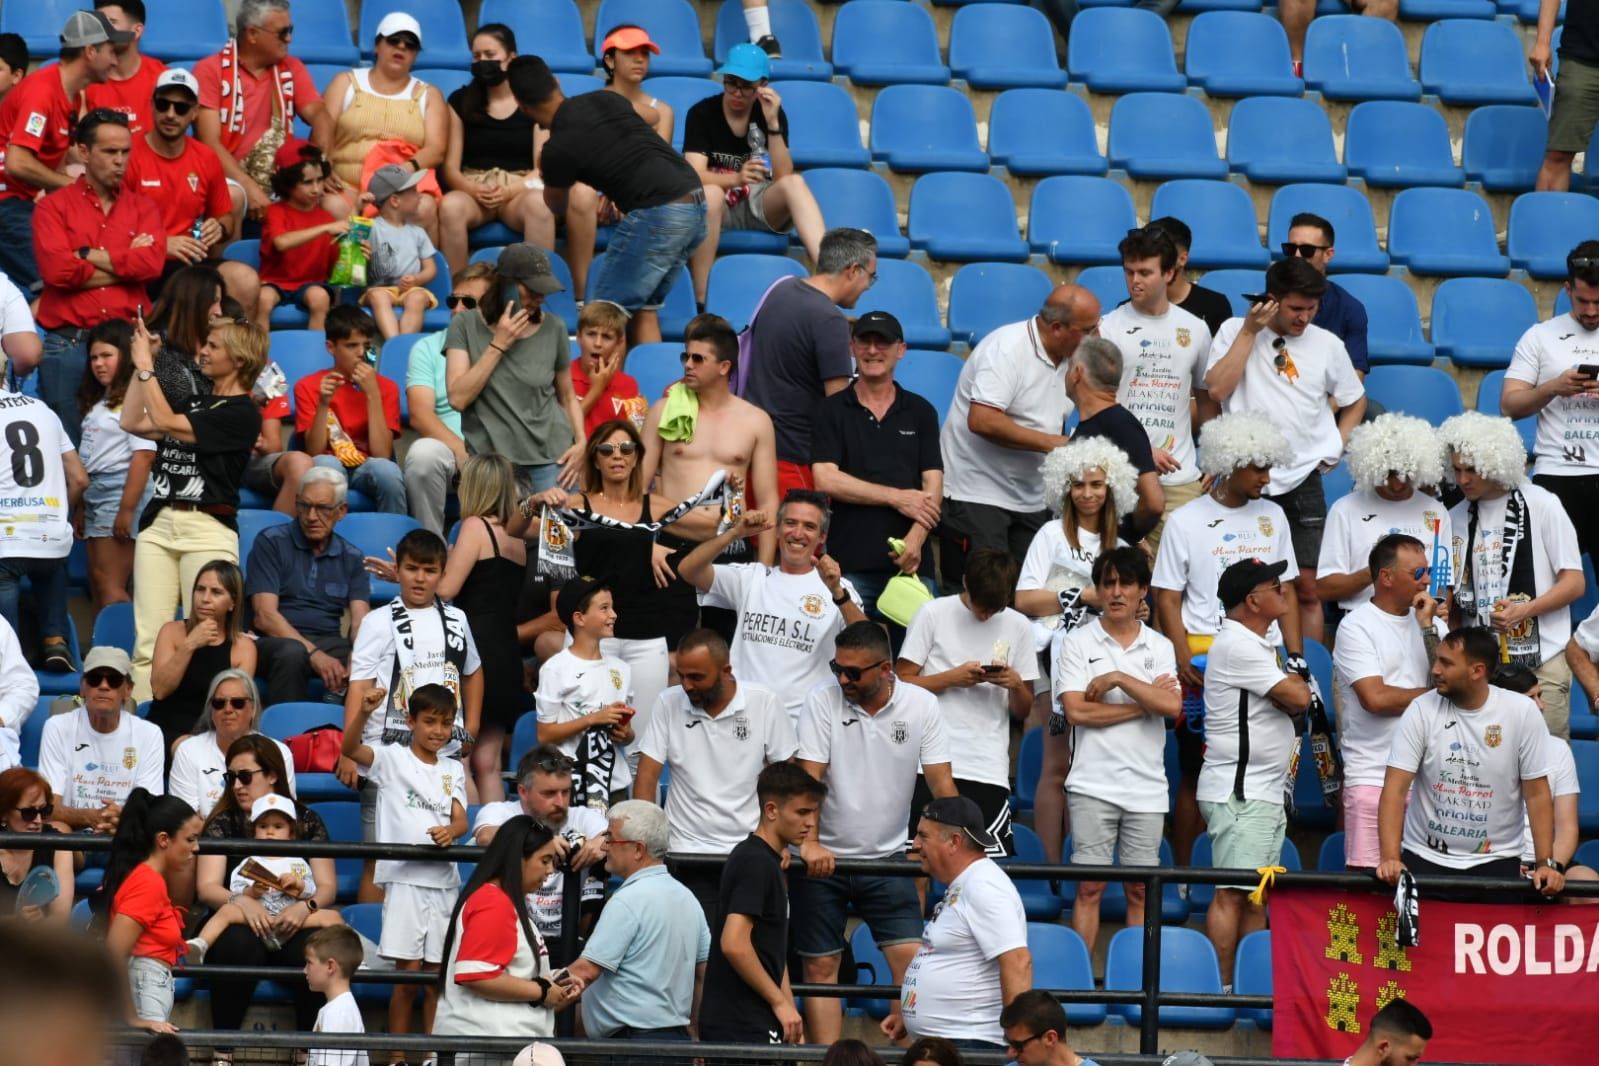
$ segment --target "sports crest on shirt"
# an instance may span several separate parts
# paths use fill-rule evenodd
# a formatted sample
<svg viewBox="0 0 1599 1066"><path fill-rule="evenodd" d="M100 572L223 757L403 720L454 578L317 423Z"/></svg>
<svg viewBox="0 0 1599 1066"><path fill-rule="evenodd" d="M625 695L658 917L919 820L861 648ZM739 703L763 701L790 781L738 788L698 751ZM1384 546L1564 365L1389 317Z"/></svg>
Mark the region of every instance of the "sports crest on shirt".
<svg viewBox="0 0 1599 1066"><path fill-rule="evenodd" d="M138 750L134 747L125 747L122 759L122 764L124 768L131 771L135 768L138 762Z"/></svg>
<svg viewBox="0 0 1599 1066"><path fill-rule="evenodd" d="M902 745L908 740L908 728L905 722L901 721L894 723L891 732L891 738L894 743Z"/></svg>
<svg viewBox="0 0 1599 1066"><path fill-rule="evenodd" d="M740 742L747 741L750 736L750 730L747 718L741 714L734 717L734 734L735 740Z"/></svg>
<svg viewBox="0 0 1599 1066"><path fill-rule="evenodd" d="M1181 348L1187 348L1191 343L1192 339L1190 329L1186 327L1179 327L1175 329L1175 338L1177 345Z"/></svg>
<svg viewBox="0 0 1599 1066"><path fill-rule="evenodd" d="M1497 724L1493 724L1486 727L1484 735L1484 741L1487 746L1491 748L1498 748L1502 742L1502 727Z"/></svg>
<svg viewBox="0 0 1599 1066"><path fill-rule="evenodd" d="M820 618L825 610L823 598L818 594L807 594L801 598L799 606L804 613L814 618Z"/></svg>
<svg viewBox="0 0 1599 1066"><path fill-rule="evenodd" d="M199 182L199 175L192 171L187 174L186 179L188 185L192 192L198 192Z"/></svg>
<svg viewBox="0 0 1599 1066"><path fill-rule="evenodd" d="M1258 517L1258 527L1262 536L1269 537L1274 536L1274 526L1270 516L1263 515Z"/></svg>

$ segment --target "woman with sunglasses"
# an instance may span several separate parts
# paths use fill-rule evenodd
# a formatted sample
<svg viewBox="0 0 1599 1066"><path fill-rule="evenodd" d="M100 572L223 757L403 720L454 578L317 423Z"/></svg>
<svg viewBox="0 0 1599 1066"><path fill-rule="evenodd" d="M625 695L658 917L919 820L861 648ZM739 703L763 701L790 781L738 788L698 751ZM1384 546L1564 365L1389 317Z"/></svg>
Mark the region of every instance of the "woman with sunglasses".
<svg viewBox="0 0 1599 1066"><path fill-rule="evenodd" d="M179 741L188 735L197 718L203 719L214 678L231 668L243 672L246 677L253 676L257 661L255 642L243 632L244 588L242 571L233 561L217 558L201 567L192 586L190 606L185 618L164 623L156 637L150 680L153 698L148 720L161 728L170 759Z"/></svg>
<svg viewBox="0 0 1599 1066"><path fill-rule="evenodd" d="M32 848L0 850L0 916L14 914L19 888L33 869L42 868L53 872L60 887L59 893L38 916L66 921L74 905L74 853L69 850L57 850L50 842L51 837L67 831L67 827L51 820L54 810L51 791L46 780L34 770L16 766L0 774L0 827L8 832L41 834L41 845Z"/></svg>
<svg viewBox="0 0 1599 1066"><path fill-rule="evenodd" d="M224 753L242 736L258 733L261 706L257 688L251 675L242 669L230 668L219 672L211 679L203 710L186 738L177 744L169 774L168 793L185 799L203 819L207 817L224 796L227 760ZM286 770L287 787L291 795L294 791L294 774L291 753L282 742L268 737L278 749Z"/></svg>

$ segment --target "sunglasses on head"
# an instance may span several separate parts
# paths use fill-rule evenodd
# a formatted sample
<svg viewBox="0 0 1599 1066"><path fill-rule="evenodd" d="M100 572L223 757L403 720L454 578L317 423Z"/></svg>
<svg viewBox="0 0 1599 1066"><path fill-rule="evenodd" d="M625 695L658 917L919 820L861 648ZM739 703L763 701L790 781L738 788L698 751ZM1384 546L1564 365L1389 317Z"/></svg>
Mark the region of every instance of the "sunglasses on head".
<svg viewBox="0 0 1599 1066"><path fill-rule="evenodd" d="M53 815L54 807L53 803L46 803L40 806L20 806L15 810L24 822L31 822L35 820L47 820Z"/></svg>
<svg viewBox="0 0 1599 1066"><path fill-rule="evenodd" d="M190 114L197 105L196 102L162 97L156 97L153 101L153 107L156 113L163 113L169 111L180 117Z"/></svg>
<svg viewBox="0 0 1599 1066"><path fill-rule="evenodd" d="M478 305L478 298L473 296L451 294L446 299L446 307L452 311L460 308L468 310L476 309Z"/></svg>
<svg viewBox="0 0 1599 1066"><path fill-rule="evenodd" d="M209 702L212 709L218 711L228 708L235 710L243 710L251 707L251 701L246 697L212 697Z"/></svg>
<svg viewBox="0 0 1599 1066"><path fill-rule="evenodd" d="M613 443L603 443L595 446L596 454L606 457L619 453L624 456L633 455L637 449L637 445L632 440Z"/></svg>
<svg viewBox="0 0 1599 1066"><path fill-rule="evenodd" d="M224 787L231 787L236 783L241 784L247 787L251 786L256 776L264 774L264 770L257 769L253 770L226 771L222 776Z"/></svg>
<svg viewBox="0 0 1599 1066"><path fill-rule="evenodd" d="M83 675L84 682L91 688L105 687L120 688L125 682L124 676L114 670L102 668L93 670Z"/></svg>
<svg viewBox="0 0 1599 1066"><path fill-rule="evenodd" d="M533 765L538 771L546 773L569 773L575 765L572 759L563 755L559 756L553 756L545 755L535 759Z"/></svg>
<svg viewBox="0 0 1599 1066"><path fill-rule="evenodd" d="M1313 257L1319 252L1328 250L1331 246L1324 246L1306 243L1282 242L1281 248L1284 255L1288 257L1296 257L1308 259Z"/></svg>
<svg viewBox="0 0 1599 1066"><path fill-rule="evenodd" d="M835 676L853 683L859 682L866 673L879 667L889 660L882 659L863 667L847 666L834 661L829 661L828 665L830 670Z"/></svg>

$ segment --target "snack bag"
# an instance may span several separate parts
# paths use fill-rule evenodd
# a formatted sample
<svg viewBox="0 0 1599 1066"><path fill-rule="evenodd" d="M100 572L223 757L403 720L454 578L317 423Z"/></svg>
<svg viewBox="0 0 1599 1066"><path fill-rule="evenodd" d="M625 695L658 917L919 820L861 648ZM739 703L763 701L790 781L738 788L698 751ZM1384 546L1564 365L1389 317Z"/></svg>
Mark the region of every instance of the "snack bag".
<svg viewBox="0 0 1599 1066"><path fill-rule="evenodd" d="M370 239L372 228L371 220L357 215L349 218L350 227L347 233L339 238L338 255L329 278L329 284L333 286L363 288L367 287L367 276L368 258L363 244Z"/></svg>

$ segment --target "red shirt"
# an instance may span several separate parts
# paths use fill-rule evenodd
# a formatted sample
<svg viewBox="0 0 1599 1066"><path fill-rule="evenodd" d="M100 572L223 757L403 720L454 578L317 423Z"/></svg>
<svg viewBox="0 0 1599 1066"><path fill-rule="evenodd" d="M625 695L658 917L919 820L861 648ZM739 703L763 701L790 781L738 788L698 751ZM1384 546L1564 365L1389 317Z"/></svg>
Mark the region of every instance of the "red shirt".
<svg viewBox="0 0 1599 1066"><path fill-rule="evenodd" d="M370 456L367 396L354 382L345 381L332 395L329 408L345 432L363 455ZM333 370L329 368L306 376L297 382L294 389L296 431L303 435L308 431L316 414L322 379ZM402 432L398 386L389 378L379 375L380 389L386 425L396 437Z"/></svg>
<svg viewBox="0 0 1599 1066"><path fill-rule="evenodd" d="M130 78L89 85L84 91L84 112L104 107L128 115L130 132L136 137L151 126L153 97L157 80L167 67L163 62L148 56L141 56L139 69Z"/></svg>
<svg viewBox="0 0 1599 1066"><path fill-rule="evenodd" d="M0 101L0 136L5 139L7 148L17 144L30 149L44 166L58 170L70 146L71 131L78 113L77 103L68 98L62 83L59 64L39 69L28 75ZM0 199L34 199L40 190L5 173L4 161L0 158Z"/></svg>
<svg viewBox="0 0 1599 1066"><path fill-rule="evenodd" d="M282 200L268 206L260 241L260 280L291 292L311 283L326 282L337 257L337 241L332 235L325 234L286 251L276 251L273 242L277 236L332 223L335 217L319 206L303 211Z"/></svg>
<svg viewBox="0 0 1599 1066"><path fill-rule="evenodd" d="M142 862L133 868L116 892L110 908L110 917L126 916L137 922L142 930L132 949L131 956L154 958L175 966L185 948L183 912L171 900L165 880L148 865Z"/></svg>
<svg viewBox="0 0 1599 1066"><path fill-rule="evenodd" d="M150 303L144 284L161 276L165 261L164 231L158 205L153 200L123 187L108 213L82 176L72 184L47 194L37 205L33 221L34 250L43 283L36 320L45 330L67 327L87 328L113 318L131 319L139 306ZM89 289L81 288L94 275L95 267L75 254L83 246L107 250L118 283ZM136 249L130 246L134 238L142 233L153 237L153 244Z"/></svg>
<svg viewBox="0 0 1599 1066"><path fill-rule="evenodd" d="M619 371L613 374L600 398L585 417L585 436L591 436L600 425L613 420L630 420L641 431L648 415L649 401L641 396L636 380L624 372ZM579 360L572 360L570 367L575 394L580 400L586 397L590 389L590 384Z"/></svg>
<svg viewBox="0 0 1599 1066"><path fill-rule="evenodd" d="M242 66L239 71L239 83L244 96L243 133L238 135L229 131L225 115L222 116L221 144L238 159L243 159L271 126L278 93L276 66L254 75ZM223 77L220 52L197 62L191 69L200 86L199 107L221 112L224 104ZM289 55L283 62L292 78L293 94L290 104L295 114L305 119L307 109L322 100L310 73L299 59ZM231 72L226 78L231 91Z"/></svg>
<svg viewBox="0 0 1599 1066"><path fill-rule="evenodd" d="M161 211L165 234L169 236L189 236L196 218L225 218L232 212L231 200L222 166L214 151L192 137L185 137L182 155L170 160L149 146L147 135L135 136L124 179L124 186L156 201Z"/></svg>

